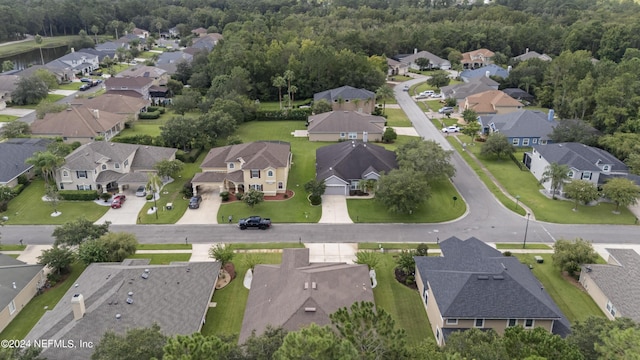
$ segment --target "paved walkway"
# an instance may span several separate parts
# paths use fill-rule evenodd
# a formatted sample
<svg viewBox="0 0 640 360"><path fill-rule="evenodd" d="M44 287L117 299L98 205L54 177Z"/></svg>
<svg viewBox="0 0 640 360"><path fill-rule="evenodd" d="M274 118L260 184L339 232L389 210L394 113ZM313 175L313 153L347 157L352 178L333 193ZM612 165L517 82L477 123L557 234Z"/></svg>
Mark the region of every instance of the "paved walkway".
<svg viewBox="0 0 640 360"><path fill-rule="evenodd" d="M397 135L413 136L418 137L420 136L417 132L414 127L392 127L395 131Z"/></svg>
<svg viewBox="0 0 640 360"><path fill-rule="evenodd" d="M322 215L318 223L325 223L338 224L353 223L348 213L346 197L341 195L322 195Z"/></svg>

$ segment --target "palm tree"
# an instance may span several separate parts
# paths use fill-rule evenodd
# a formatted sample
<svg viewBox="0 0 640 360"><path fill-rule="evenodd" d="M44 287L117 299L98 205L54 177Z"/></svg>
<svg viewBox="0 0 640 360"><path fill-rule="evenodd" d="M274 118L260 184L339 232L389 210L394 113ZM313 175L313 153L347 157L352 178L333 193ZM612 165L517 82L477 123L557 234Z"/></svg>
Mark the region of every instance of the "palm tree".
<svg viewBox="0 0 640 360"><path fill-rule="evenodd" d="M98 44L97 34L99 31L99 30L98 26L94 25L91 27L91 31L94 35L96 45L97 44Z"/></svg>
<svg viewBox="0 0 640 360"><path fill-rule="evenodd" d="M24 162L27 164L32 165L41 173L43 178L45 182L45 187L52 182L55 182L55 172L59 166L61 166L64 162L64 158L53 153L49 151L43 152L38 152Z"/></svg>
<svg viewBox="0 0 640 360"><path fill-rule="evenodd" d="M287 83L285 78L281 76L275 76L272 81L272 85L278 89L279 95L279 99L280 109L282 109L282 96L281 91L282 87L286 86Z"/></svg>
<svg viewBox="0 0 640 360"><path fill-rule="evenodd" d="M38 34L34 37L35 41L39 46L41 58L42 65L44 65L44 61L42 52L42 48L41 45L43 41L42 37Z"/></svg>
<svg viewBox="0 0 640 360"><path fill-rule="evenodd" d="M162 185L162 181L156 172L149 172L148 175L148 181L146 185L146 187L150 189L152 193L153 196L156 219L158 219L158 213L156 193L159 193L160 189Z"/></svg>
<svg viewBox="0 0 640 360"><path fill-rule="evenodd" d="M383 114L385 113L386 107L386 100L394 97L394 93L392 89L388 86L386 85L381 85L376 91L376 98L383 101Z"/></svg>
<svg viewBox="0 0 640 360"><path fill-rule="evenodd" d="M552 195L553 199L556 199L556 193L561 187L564 182L569 179L569 167L566 165L561 165L557 163L552 163L545 168L545 169L540 180L541 183L551 181L551 187Z"/></svg>
<svg viewBox="0 0 640 360"><path fill-rule="evenodd" d="M284 72L284 78L287 82L288 103L288 107L291 108L291 82L295 77L294 72L290 70L288 70Z"/></svg>

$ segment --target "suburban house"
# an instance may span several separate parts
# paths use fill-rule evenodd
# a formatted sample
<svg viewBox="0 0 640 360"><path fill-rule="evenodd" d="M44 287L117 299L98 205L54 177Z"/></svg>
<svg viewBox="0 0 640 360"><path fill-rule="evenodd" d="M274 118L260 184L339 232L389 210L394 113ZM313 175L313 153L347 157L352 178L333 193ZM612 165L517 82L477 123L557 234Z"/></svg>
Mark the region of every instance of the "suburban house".
<svg viewBox="0 0 640 360"><path fill-rule="evenodd" d="M156 67L160 68L166 71L170 75L174 74L176 71L178 63L183 62L183 61L189 63L193 60L193 55L187 53L182 51L177 51L173 52L165 52L161 54L156 62Z"/></svg>
<svg viewBox="0 0 640 360"><path fill-rule="evenodd" d="M262 192L269 197L281 193L285 193L287 188L287 182L291 165L292 156L289 143L276 141L263 141L212 148L203 161L201 165L202 172L196 174L192 180L194 194L208 190L242 192L249 189L254 189Z"/></svg>
<svg viewBox="0 0 640 360"><path fill-rule="evenodd" d="M521 101L525 101L529 103L531 103L535 101L535 100L534 96L523 90L518 88L506 88L502 90L505 94L506 94L515 99Z"/></svg>
<svg viewBox="0 0 640 360"><path fill-rule="evenodd" d="M440 242L441 257L414 256L416 266L415 275L417 287L438 345L443 346L451 333L476 328L481 329L492 329L502 335L507 327L522 326L526 329L541 328L558 335L565 336L570 332L570 324L544 288L527 266L523 264L515 257L507 256L478 239L473 237L465 241L452 237Z"/></svg>
<svg viewBox="0 0 640 360"><path fill-rule="evenodd" d="M132 34L137 36L142 39L145 39L149 37L149 31L147 30L142 29L135 27L131 32Z"/></svg>
<svg viewBox="0 0 640 360"><path fill-rule="evenodd" d="M406 65L411 69L416 70L427 70L436 69L447 70L451 69L451 63L447 60L441 58L427 51L422 51L418 52L415 48L413 54L400 54L395 56L395 59ZM428 65L422 67L415 62L419 59L428 59Z"/></svg>
<svg viewBox="0 0 640 360"><path fill-rule="evenodd" d="M386 58L387 62L388 69L387 74L388 76L401 75L405 75L408 71L408 65L399 61L390 58Z"/></svg>
<svg viewBox="0 0 640 360"><path fill-rule="evenodd" d="M154 79L147 77L111 77L105 80L105 87L108 93L126 95L126 96L141 97L144 99L150 99L150 89L153 84Z"/></svg>
<svg viewBox="0 0 640 360"><path fill-rule="evenodd" d="M149 259L128 259L120 263L92 263L83 272L54 308L46 312L24 339L31 340L44 339L62 342L74 341L74 347L53 346L43 349L42 356L50 360L83 360L90 359L95 347L106 332L111 331L121 336L133 328L143 328L158 324L163 334L168 336L187 335L200 331L204 323L220 269L220 262L174 262L168 265L149 265ZM87 343L91 342L94 346L81 346L80 341Z"/></svg>
<svg viewBox="0 0 640 360"><path fill-rule="evenodd" d="M193 40L190 47L195 49L204 50L208 52L212 51L213 47L217 45L219 41L223 39L222 35L218 33L212 33L208 34L205 34Z"/></svg>
<svg viewBox="0 0 640 360"><path fill-rule="evenodd" d="M628 168L623 162L604 150L579 143L556 143L558 144L534 145L532 151L524 154L523 162L530 170L536 179L540 180L547 167L552 163L557 163L561 165L567 165L569 168L569 181L576 179L588 180L596 185L603 185L609 178L616 177L626 177L630 174ZM551 191L551 180L541 183L547 191Z"/></svg>
<svg viewBox="0 0 640 360"><path fill-rule="evenodd" d="M283 328L287 331L295 331L314 323L320 326L331 325L329 315L344 307L348 308L355 302L374 302L374 298L368 266L342 263L309 263L309 248L295 249L283 249L281 265L255 265L238 343L244 343L254 331L257 336L262 335L268 325Z"/></svg>
<svg viewBox="0 0 640 360"><path fill-rule="evenodd" d="M465 99L463 108L473 110L479 115L492 114L505 114L519 110L523 108L523 104L507 95L503 92L499 90L491 90L469 96Z"/></svg>
<svg viewBox="0 0 640 360"><path fill-rule="evenodd" d="M485 83L487 79L493 81L492 79L484 77L473 79L469 82L441 87L441 93L445 99L448 98L452 98L456 99L458 106L462 108L464 104L465 99L469 96L492 90L497 90L498 86L497 85L493 86L489 84Z"/></svg>
<svg viewBox="0 0 640 360"><path fill-rule="evenodd" d="M353 141L346 141L316 149L316 180L325 182L326 187L324 195L349 195L351 191L360 190L360 182L366 180L378 180L382 173L386 173L398 167L395 153L377 145Z"/></svg>
<svg viewBox="0 0 640 360"><path fill-rule="evenodd" d="M125 47L126 49L130 49L132 45L131 44L135 42L137 42L137 46L136 46L138 50L142 51L146 50L146 38L142 38L134 34L125 34L125 35L116 40L112 41L117 44L119 44L121 47Z"/></svg>
<svg viewBox="0 0 640 360"><path fill-rule="evenodd" d="M640 322L640 285L637 281L640 277L640 256L634 249L610 249L605 249L609 254L607 264L595 264L583 265L580 274L580 283L607 317L612 320L622 317L630 318L636 322Z"/></svg>
<svg viewBox="0 0 640 360"><path fill-rule="evenodd" d="M36 153L46 151L48 145L51 141L47 139L15 138L13 139L8 139L4 142L0 142L0 165L0 186L15 187L18 183L18 177L24 175L28 178L34 177L33 166L26 164L25 161Z"/></svg>
<svg viewBox="0 0 640 360"><path fill-rule="evenodd" d="M109 140L119 133L123 129L128 116L90 108L85 106L76 106L68 105L67 109L57 113L48 113L42 120L37 120L31 124L31 132L33 135L49 137L62 137L64 141L69 142L78 141L82 143L90 142L101 136L104 140Z"/></svg>
<svg viewBox="0 0 640 360"><path fill-rule="evenodd" d="M116 75L116 77L123 78L121 77L134 78L139 77L152 79L153 80L152 84L157 86L161 85L165 85L170 78L170 76L167 71L155 66L139 65L123 71Z"/></svg>
<svg viewBox="0 0 640 360"><path fill-rule="evenodd" d="M551 61L552 59L551 57L546 54L541 54L535 51L529 51L528 47L523 54L513 57L513 60L518 61L526 61L532 59L538 59L544 61Z"/></svg>
<svg viewBox="0 0 640 360"><path fill-rule="evenodd" d="M150 101L145 99L110 93L107 93L102 95L91 98L79 98L73 99L71 105L80 105L90 109L96 109L102 112L106 112L119 115L124 115L133 120L137 119L139 113L146 111L146 108L150 105Z"/></svg>
<svg viewBox="0 0 640 360"><path fill-rule="evenodd" d="M35 265L27 264L4 254L0 254L0 332L2 332L6 327L20 312L38 292L42 287L46 280L46 275L44 269L44 265Z"/></svg>
<svg viewBox="0 0 640 360"><path fill-rule="evenodd" d="M333 111L310 116L309 119L308 132L310 141L337 141L344 140L381 141L386 121L385 117L371 115L366 113L351 111Z"/></svg>
<svg viewBox="0 0 640 360"><path fill-rule="evenodd" d="M328 90L314 94L314 102L325 100L330 104L331 104L334 111L342 110L355 111L370 114L375 110L375 100L376 96L374 92L364 89L359 89L349 86L343 86L338 88Z"/></svg>
<svg viewBox="0 0 640 360"><path fill-rule="evenodd" d="M98 56L98 61L102 63L105 57L109 56L110 60L115 58L115 50L102 50L91 48L84 48L78 51L84 53L85 53L93 55Z"/></svg>
<svg viewBox="0 0 640 360"><path fill-rule="evenodd" d="M511 144L517 147L528 147L539 144L543 145L551 142L550 135L557 124L553 117L552 109L547 115L540 111L520 110L517 111L500 115L483 115L478 118L483 134L488 135L494 133L500 133L505 135Z"/></svg>
<svg viewBox="0 0 640 360"><path fill-rule="evenodd" d="M191 30L191 33L196 36L199 37L207 34L207 29L203 28L204 27L201 27Z"/></svg>
<svg viewBox="0 0 640 360"><path fill-rule="evenodd" d="M76 78L76 74L75 70L63 62L53 61L44 65L33 65L27 68L21 70L13 74L18 74L22 77L27 77L33 75L36 71L40 69L44 69L48 71L54 75L59 83L71 81Z"/></svg>
<svg viewBox="0 0 640 360"><path fill-rule="evenodd" d="M464 69L476 69L487 65L492 64L492 57L496 54L488 49L480 49L468 52L462 53L461 63Z"/></svg>
<svg viewBox="0 0 640 360"><path fill-rule="evenodd" d="M99 68L99 56L79 51L74 51L72 48L72 52L61 57L44 65L48 68L69 68L75 73L80 73L83 75L87 75L91 72Z"/></svg>
<svg viewBox="0 0 640 360"><path fill-rule="evenodd" d="M468 82L472 80L477 78L495 76L495 77L506 78L509 76L509 70L494 64L490 64L479 68L469 69L462 71L459 76L464 82Z"/></svg>
<svg viewBox="0 0 640 360"><path fill-rule="evenodd" d="M94 190L123 192L125 188L148 184L148 173L155 172L154 165L161 160L175 160L176 149L135 144L111 143L104 141L88 143L81 146L65 157L65 163L56 170L56 181L60 190Z"/></svg>
<svg viewBox="0 0 640 360"><path fill-rule="evenodd" d="M8 102L11 102L11 95L13 91L17 88L17 84L21 76L15 75L0 75L0 110L5 109Z"/></svg>

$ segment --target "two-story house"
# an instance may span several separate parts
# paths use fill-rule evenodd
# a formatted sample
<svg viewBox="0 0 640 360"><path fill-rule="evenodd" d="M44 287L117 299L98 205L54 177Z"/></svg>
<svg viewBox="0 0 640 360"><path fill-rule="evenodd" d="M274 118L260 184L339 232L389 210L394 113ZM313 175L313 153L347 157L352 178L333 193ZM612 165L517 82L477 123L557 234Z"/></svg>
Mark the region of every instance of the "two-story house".
<svg viewBox="0 0 640 360"><path fill-rule="evenodd" d="M462 53L461 63L465 69L474 69L488 65L492 63L492 59L495 53L487 49L484 48L468 52Z"/></svg>
<svg viewBox="0 0 640 360"><path fill-rule="evenodd" d="M557 124L554 118L554 113L551 109L547 115L541 111L521 110L500 115L485 115L477 117L481 127L481 132L485 135L496 133L504 134L512 145L518 147L527 147L539 144L544 145L552 141L550 137L554 128Z"/></svg>
<svg viewBox="0 0 640 360"><path fill-rule="evenodd" d="M147 77L111 77L105 80L105 86L108 94L118 94L136 97L141 97L144 99L150 99L150 89L153 85L154 79Z"/></svg>
<svg viewBox="0 0 640 360"><path fill-rule="evenodd" d="M144 185L148 182L148 172L155 172L154 165L161 160L174 160L177 149L133 144L101 142L93 142L79 147L65 158L65 162L56 172L56 181L60 190L91 190L123 192L126 188Z"/></svg>
<svg viewBox="0 0 640 360"><path fill-rule="evenodd" d="M220 147L211 149L201 164L202 172L195 175L192 181L194 194L201 193L208 190L217 191L223 191L242 192L249 189L254 189L262 192L268 196L286 192L289 172L291 165L292 156L289 143L263 141Z"/></svg>
<svg viewBox="0 0 640 360"><path fill-rule="evenodd" d="M334 111L356 111L371 114L375 108L375 100L376 96L374 92L364 89L359 89L349 86L343 86L338 88L328 90L314 94L314 102L325 100L330 104L331 104Z"/></svg>
<svg viewBox="0 0 640 360"><path fill-rule="evenodd" d="M99 56L80 51L74 51L72 48L72 52L46 64L45 67L50 68L70 68L75 73L79 73L86 75L99 68Z"/></svg>

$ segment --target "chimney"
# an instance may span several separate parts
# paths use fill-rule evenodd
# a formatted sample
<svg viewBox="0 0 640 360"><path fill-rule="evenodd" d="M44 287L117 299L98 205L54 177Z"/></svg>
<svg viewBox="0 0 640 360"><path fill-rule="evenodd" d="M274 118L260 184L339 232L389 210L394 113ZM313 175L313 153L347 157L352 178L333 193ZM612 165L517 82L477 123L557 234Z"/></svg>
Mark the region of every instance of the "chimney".
<svg viewBox="0 0 640 360"><path fill-rule="evenodd" d="M93 109L93 116L97 119L99 119L99 110L97 109Z"/></svg>
<svg viewBox="0 0 640 360"><path fill-rule="evenodd" d="M490 76L490 71L487 70L485 73L485 75L488 79Z"/></svg>
<svg viewBox="0 0 640 360"><path fill-rule="evenodd" d="M529 52L529 48L527 48L526 47L525 54Z"/></svg>
<svg viewBox="0 0 640 360"><path fill-rule="evenodd" d="M507 68L507 71L509 74L512 69L512 67L510 64Z"/></svg>
<svg viewBox="0 0 640 360"><path fill-rule="evenodd" d="M418 53L418 49L416 48L414 48L414 54L417 54Z"/></svg>
<svg viewBox="0 0 640 360"><path fill-rule="evenodd" d="M16 281L12 282L12 285L13 289L17 289L16 282L14 282Z"/></svg>
<svg viewBox="0 0 640 360"><path fill-rule="evenodd" d="M72 54L73 52L74 54L75 50L72 46L71 51Z"/></svg>
<svg viewBox="0 0 640 360"><path fill-rule="evenodd" d="M80 294L74 294L71 300L71 306L73 311L74 319L75 321L82 319L86 311L83 296Z"/></svg>
<svg viewBox="0 0 640 360"><path fill-rule="evenodd" d="M553 121L554 119L554 110L552 109L550 109L548 113L548 121Z"/></svg>

